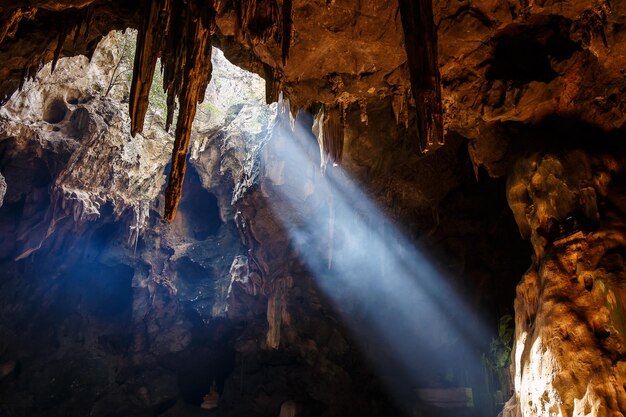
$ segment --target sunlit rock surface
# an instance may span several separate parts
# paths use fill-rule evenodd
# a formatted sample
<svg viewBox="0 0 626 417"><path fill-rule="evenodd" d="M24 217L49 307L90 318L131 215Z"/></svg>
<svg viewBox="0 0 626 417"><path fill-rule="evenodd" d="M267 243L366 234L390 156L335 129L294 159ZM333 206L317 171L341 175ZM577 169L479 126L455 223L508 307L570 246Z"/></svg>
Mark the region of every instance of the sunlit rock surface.
<svg viewBox="0 0 626 417"><path fill-rule="evenodd" d="M214 379L222 386L234 356L228 341L236 328L224 325L226 299L230 282L230 267L235 255L243 253L230 206L235 181L245 158L245 146L252 147L273 113L265 105L229 92L223 95L229 107L221 110L219 126L198 123L197 140L202 142L194 156L199 159L225 154L228 145L238 151L228 159L214 158L203 173L190 166L177 221L167 226L160 218L162 191L172 140L154 108L143 133L131 138L123 88L116 88L105 97L121 48L121 35L115 34L103 41L90 62L84 57L60 60L53 75L47 66L3 107L0 122L1 171L6 177L6 195L0 218L2 277L0 285L5 296L0 303L1 415L157 415L174 406L180 416L200 411L199 405ZM242 80L250 76L240 71Z"/></svg>
<svg viewBox="0 0 626 417"><path fill-rule="evenodd" d="M169 158L164 150L171 148L172 139L158 124L131 139L125 105L111 95L105 96L120 54L118 37L112 35L105 40L90 62L84 57L61 61L52 75L48 64L39 74L38 79L27 83L0 111L0 129L2 133L2 144L5 150L3 171L7 173L7 203L18 204L23 199L32 204L28 197L34 187L39 187L43 191L50 184L50 204L39 224L16 224L15 244L19 246L17 257L27 256L58 228L79 226L83 222L99 219L103 205L110 204L116 218L129 211L137 230L146 224L150 202L160 193L164 178L161 173Z"/></svg>
<svg viewBox="0 0 626 417"><path fill-rule="evenodd" d="M617 416L626 413L626 394L623 387L626 376L626 318L624 284L624 237L623 160L612 155L599 152L578 150L557 153L535 154L518 162L509 180L508 199L522 233L531 239L535 252L533 264L517 287L516 308L516 337L513 357L514 361L515 395L508 404L505 416Z"/></svg>

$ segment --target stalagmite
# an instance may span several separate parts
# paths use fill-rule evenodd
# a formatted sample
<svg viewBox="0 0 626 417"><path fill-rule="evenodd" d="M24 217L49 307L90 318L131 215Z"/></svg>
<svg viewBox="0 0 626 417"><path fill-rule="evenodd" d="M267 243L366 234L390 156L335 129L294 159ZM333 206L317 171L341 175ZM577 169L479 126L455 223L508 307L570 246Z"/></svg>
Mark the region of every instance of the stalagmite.
<svg viewBox="0 0 626 417"><path fill-rule="evenodd" d="M411 86L417 109L417 125L420 147L424 153L436 145L444 144L442 113L441 88L438 64L437 33L433 17L432 0L399 0L400 11L405 38L405 44L410 74Z"/></svg>
<svg viewBox="0 0 626 417"><path fill-rule="evenodd" d="M624 232L624 216L626 204L623 194L623 162L612 155L594 154L577 150L548 154L537 153L519 160L513 169L507 184L507 199L523 236L530 239L535 252L531 266L517 287L515 305L515 343L512 354L512 370L514 375L515 393L504 409L504 417L575 416L622 416L626 411L626 308L624 248L626 243Z"/></svg>

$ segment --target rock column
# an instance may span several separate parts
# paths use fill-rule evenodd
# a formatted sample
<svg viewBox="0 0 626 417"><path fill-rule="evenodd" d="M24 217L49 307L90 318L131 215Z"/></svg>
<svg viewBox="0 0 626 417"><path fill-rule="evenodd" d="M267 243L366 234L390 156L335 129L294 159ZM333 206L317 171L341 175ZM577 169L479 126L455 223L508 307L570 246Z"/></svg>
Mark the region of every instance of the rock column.
<svg viewBox="0 0 626 417"><path fill-rule="evenodd" d="M534 250L533 263L518 285L515 304L516 326L512 368L515 389L514 394L505 407L504 416L623 416L626 412L626 316L624 307L626 300L626 275L624 261L626 254L626 236L625 231L626 199L624 193L623 162L614 156L596 154L580 151L570 151L557 154L536 154L518 161L508 181L507 197L522 235L531 241Z"/></svg>

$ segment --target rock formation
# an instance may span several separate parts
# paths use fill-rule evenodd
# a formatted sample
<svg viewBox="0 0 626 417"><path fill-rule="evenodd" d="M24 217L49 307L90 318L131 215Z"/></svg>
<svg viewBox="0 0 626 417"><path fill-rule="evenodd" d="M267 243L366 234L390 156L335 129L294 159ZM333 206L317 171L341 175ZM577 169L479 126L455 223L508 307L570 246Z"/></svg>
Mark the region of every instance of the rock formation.
<svg viewBox="0 0 626 417"><path fill-rule="evenodd" d="M623 253L624 237L622 229L623 200L621 194L623 175L623 159L609 154L574 150L557 153L535 154L519 161L509 179L508 198L522 233L531 239L535 253L533 264L518 286L516 301L516 340L514 352L515 394L505 415L549 415L562 416L575 415L616 416L625 413L626 397L624 389L626 374L624 327Z"/></svg>
<svg viewBox="0 0 626 417"><path fill-rule="evenodd" d="M312 250L332 271L337 244L334 194L322 191L322 178L333 178L335 164L406 234L409 241L439 261L469 306L484 313L494 331L498 317L511 312L515 285L532 256L532 265L517 288L513 372L514 392L504 415L622 415L624 410L621 192L626 81L624 77L626 5L605 0L525 1L324 1L258 0L247 2L157 0L136 2L97 0L0 2L0 184L2 288L3 343L0 347L0 395L9 399L5 414L89 415L192 415L215 378L221 402L215 412L226 415L445 415L445 411L420 402L416 392L472 391L474 410L453 410L452 414L496 415L496 398L509 397L505 360L485 360L493 370L462 357L445 369L428 366L436 350L456 352L459 341L421 316L406 339L427 336L420 386L411 386L393 364L394 358L375 337L365 348L340 318L359 313L348 291L338 304L326 299L304 254L294 243L289 223L328 214L327 238ZM215 45L235 64L265 78L267 103L280 102L278 108L222 99L227 89L207 85L219 72L209 59ZM96 46L112 29L138 29L128 110L123 93L106 92L116 55ZM309 159L303 164L284 151L292 143L274 132L280 124L298 132ZM150 108L150 86L161 75L166 98L163 124ZM532 246L532 254L519 239L513 220ZM475 348L476 353L490 351L488 335ZM173 123L176 108L179 114L172 137L163 129ZM27 340L38 337L40 348L26 350ZM79 274L95 260L98 272ZM382 372L369 360L373 355L384 363ZM499 341L487 356L501 357ZM58 300L65 297L78 307L71 309ZM63 56L89 56L70 63ZM109 287L103 285L106 276L117 277ZM87 289L100 288L100 298Z"/></svg>
<svg viewBox="0 0 626 417"><path fill-rule="evenodd" d="M257 140L253 134L241 135L240 130L250 119L253 127L267 125L269 112L255 112L250 99L239 97L238 107L227 109L219 129L196 133L203 147L196 152L197 160L211 160L233 146L241 151L230 160L213 159L213 167L204 171L189 170L185 191L192 199L183 198L176 221L166 227L153 212L163 202L157 197L162 193L165 179L163 172L174 140L165 130L158 109L149 109L144 132L132 138L123 85L107 91L121 52L120 35L115 33L104 40L89 63L84 57L61 59L52 75L49 64L3 107L1 118L2 168L8 183L2 218L2 289L12 296L1 301L2 366L11 364L19 371L2 372L2 414L101 415L139 415L173 407L179 397L198 405L214 377L222 382L230 360L228 342L232 329L223 329L231 260L242 251L238 233L229 212L230 198L225 205L215 195L233 188L237 157L245 152L244 142Z"/></svg>

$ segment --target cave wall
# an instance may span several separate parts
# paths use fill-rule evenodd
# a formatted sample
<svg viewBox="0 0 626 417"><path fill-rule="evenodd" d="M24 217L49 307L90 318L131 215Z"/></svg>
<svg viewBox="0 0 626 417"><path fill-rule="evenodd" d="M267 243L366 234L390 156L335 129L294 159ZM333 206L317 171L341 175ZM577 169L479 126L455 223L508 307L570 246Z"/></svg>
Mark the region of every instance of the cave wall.
<svg viewBox="0 0 626 417"><path fill-rule="evenodd" d="M61 59L52 75L49 64L3 107L0 117L1 170L7 177L7 195L1 210L2 256L2 289L6 296L1 303L0 347L2 415L158 415L175 406L178 413L197 411L214 378L221 384L232 367L234 352L227 344L236 328L222 324L232 258L243 250L233 219L222 217L218 193L235 185L226 165L204 175L211 186L203 187L198 169L189 169L184 198L175 224L165 225L157 214L173 138L164 128L157 109L152 109L144 134L131 137L124 86L108 91L123 48L123 36L114 32L103 41L90 61L83 57ZM222 127L229 142L241 143L242 138L225 123ZM204 143L207 154L217 155L223 142ZM254 113L255 123L262 124L267 115ZM237 121L237 111L230 114Z"/></svg>
<svg viewBox="0 0 626 417"><path fill-rule="evenodd" d="M591 415L598 416L621 415L624 411L625 400L623 383L625 379L623 355L624 340L623 253L622 207L623 157L592 150L579 150L545 153L536 153L518 161L508 183L508 198L521 231L531 240L535 252L532 265L517 287L516 308L516 340L514 353L515 395L508 404L505 415Z"/></svg>
<svg viewBox="0 0 626 417"><path fill-rule="evenodd" d="M108 52L112 38L91 59L60 60L53 75L48 66L3 108L3 175L7 177L8 192L3 211L3 236L9 236L19 227L25 237L3 247L4 287L14 297L4 300L3 339L12 343L2 349L2 364L8 369L1 382L8 413L74 415L90 412L96 415L193 415L215 378L221 396L218 414L274 415L294 409L300 415L400 415L417 407L426 415L440 415L441 410L423 408L400 374L390 369L383 381L374 369L371 355L389 358L383 343L373 343L368 354L339 317L355 313L345 292L346 305L336 306L320 291L314 277L292 245L282 220L288 213L301 218L328 209L330 196L314 185L322 176L319 145L311 130L313 115L301 114L296 125L308 149L307 176L281 174L281 166L295 162L285 150L286 138L273 135L274 125L284 126L288 113L275 120L276 106L266 107L263 95L205 110L193 136L191 157L177 217L169 226L158 217L171 140L156 112L143 135L130 136L123 91L104 97L117 49ZM506 221L503 182L476 181L461 138L424 160L405 150L412 147L394 122L381 132L368 130L368 123L383 125L393 113L387 100L369 110L367 122L358 104L347 110L343 165L390 217L406 225L408 231L441 254L453 254L445 267L458 277L460 287L481 284L470 300L475 307L489 302L488 317L507 313L507 302L494 302L488 294L511 298L514 280L527 257L508 262L514 250L492 241L501 231L481 209L480 201L488 194L493 201L492 214L510 231L515 227ZM426 387L449 383L442 377L427 373L423 379ZM209 94L219 98L233 85L210 87ZM295 208L286 206L285 193L293 197L305 193ZM59 375L59 383L42 388L50 376ZM69 393L74 382L82 388L78 397ZM16 335L26 319L32 321L20 337ZM67 358L75 358L76 366L60 367ZM106 307L114 299L115 313L110 318ZM501 387L485 387L485 404L491 404L488 390ZM40 347L34 352L27 347L33 340ZM117 283L113 289L105 285L111 278Z"/></svg>
<svg viewBox="0 0 626 417"><path fill-rule="evenodd" d="M321 104L332 118L334 140L322 140L321 159L340 163L388 213L433 252L444 256L459 285L475 288L469 293L474 305L488 304L492 314L502 315L529 252L512 234L512 223L503 204L504 181L486 178L513 175L511 181L521 181L514 165L530 151L546 155L553 149L580 149L592 159L596 143L606 147L606 154L620 154L619 138L624 128L623 26L626 10L619 2L572 0L563 2L485 1L463 2L433 1L438 40L445 129L449 145L424 158L420 158L401 23L396 2L289 2L289 37L284 34L285 20L277 22L276 2L259 2L257 11L242 11L228 3L216 2L214 42L236 63L262 75L268 81L267 98L273 102L283 90L295 117L299 107L317 111ZM299 375L313 375L321 382L326 376L301 349L308 333L289 318L313 315L326 323L333 314L317 306L313 309L293 306L293 294L303 293L314 300L311 277L293 252L274 212L277 186L297 193L303 191L271 170L289 161L274 160L271 141L254 152L229 145L198 155L196 186L212 187L224 223L234 212L247 253L239 256L231 269L236 284L221 284L231 288L232 313L250 335L248 344L234 344L241 361L236 366L245 373L245 363L267 364L276 358L274 347L303 369ZM545 223L535 231L511 204L522 235L530 234L535 254L533 265L518 289L516 354L514 368L519 375L510 412L531 415L578 412L597 414L622 411L620 385L605 385L612 375L621 380L619 332L596 332L597 323L613 323L616 318L589 319L577 304L603 305L602 296L590 291L591 302L579 286L571 290L562 285L570 257L596 258L605 249L551 245L563 236L551 235ZM58 56L92 52L96 40L111 28L140 27L140 6L104 1L63 2L43 1L15 5L0 1L4 38L0 38L0 57L6 63L0 73L1 93L7 99L38 66ZM521 355L527 344L559 326L550 309L554 299L585 337L577 342L601 357L601 372L587 385L566 375L562 381L550 380L564 366L584 356L569 357L565 335L546 348L561 353L543 369L537 354ZM3 170L8 185L2 209L7 211L6 224L15 230L16 218L48 204L47 188L56 176L37 156L39 147L9 142L26 160L38 162L13 178ZM247 405L256 397L264 414L275 414L284 398L286 410L301 402L339 413L345 406L340 398L328 398L307 388L293 389L288 381L256 393L253 386L239 390ZM210 186L218 154L236 155L227 175L243 175L234 208L229 206L230 189ZM38 232L16 241L25 256L61 220L49 213ZM22 204L29 210L18 209L9 184L29 178L36 185ZM586 180L577 180L544 195L534 194L520 206L535 207L544 199L557 198ZM327 335L320 335L310 350L323 363L331 363L353 375L357 368L316 350ZM151 269L138 280L147 307L160 287L145 284L153 279ZM100 208L71 204L73 218L94 220ZM61 103L53 103L38 114L51 125L62 117ZM238 404L232 380L225 382L224 406ZM354 385L355 411L369 380L369 376ZM547 395L527 389L535 376L548 386ZM620 280L603 276L604 287L619 295ZM191 228L184 213L173 227L186 235ZM115 195L115 217L120 209L135 202ZM153 326L154 333L136 346L150 346L163 330ZM327 197L313 193L302 200L325 205ZM195 270L194 261L181 260L174 269ZM556 212L553 216L558 223L570 218L566 208ZM603 309L619 311L622 299L618 298ZM158 254L160 237L145 245ZM268 401L266 391L290 393ZM148 314L148 322L162 322L158 312ZM173 274L164 266L156 281ZM253 154L245 170L242 155ZM22 231L35 230L26 220ZM619 192L612 189L606 194L616 199ZM619 241L622 232L618 229L611 235ZM529 322L522 320L537 305ZM60 41L78 34L74 43ZM89 33L79 22L91 22ZM162 346L173 346L177 344L166 339ZM311 179L319 173L309 166ZM520 341L524 333L537 336ZM580 199L594 199L585 191ZM75 191L77 201L88 201ZM74 124L82 125L78 112ZM585 271L601 268L590 264ZM217 273L223 279L224 264ZM292 361L282 368L287 374ZM288 261L275 265L275 258Z"/></svg>

